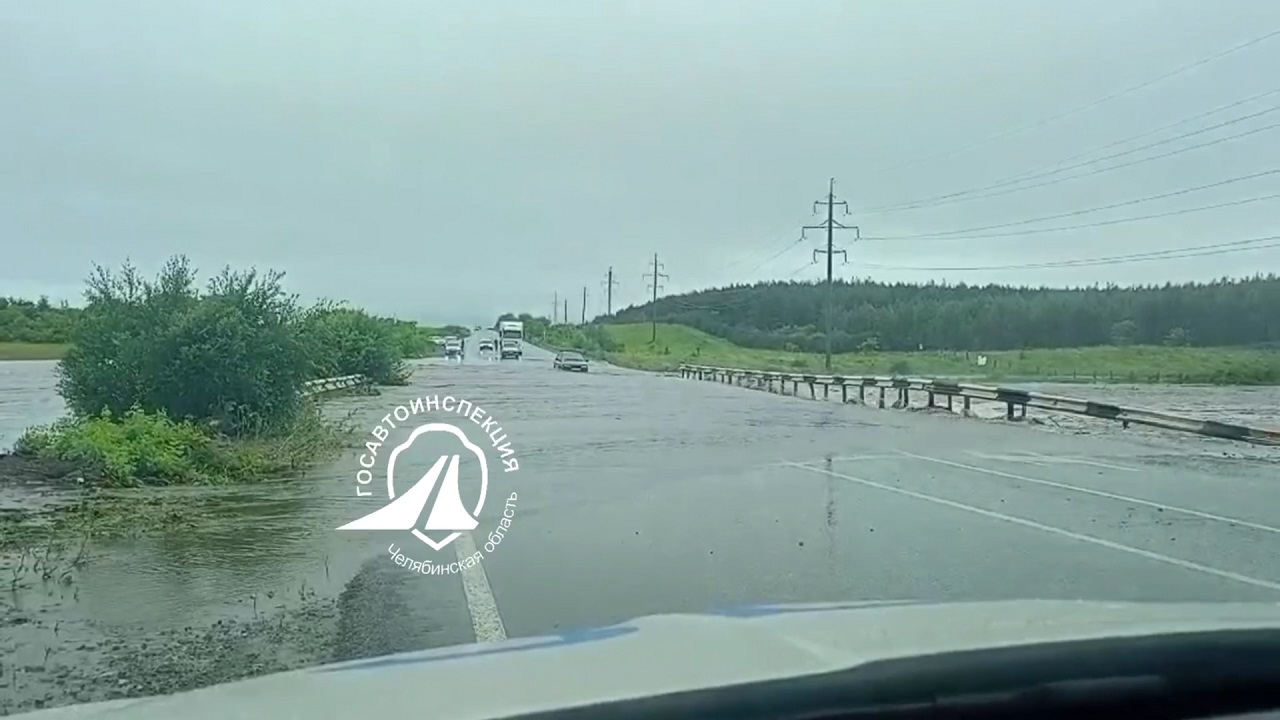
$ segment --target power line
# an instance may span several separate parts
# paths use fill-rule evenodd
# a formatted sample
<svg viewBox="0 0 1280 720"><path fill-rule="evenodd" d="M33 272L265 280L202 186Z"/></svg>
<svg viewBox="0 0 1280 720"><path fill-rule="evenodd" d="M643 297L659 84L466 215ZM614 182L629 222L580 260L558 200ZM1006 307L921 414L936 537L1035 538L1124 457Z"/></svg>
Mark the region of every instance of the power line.
<svg viewBox="0 0 1280 720"><path fill-rule="evenodd" d="M1063 178L1058 178L1022 187L1009 188L995 192L971 197L955 199L933 203L932 206L944 205L972 200L984 199L1051 185L1071 180L1079 179L1119 169L1149 162L1234 140L1266 131L1280 128L1280 122L1268 125L1210 141L1131 161Z"/></svg>
<svg viewBox="0 0 1280 720"><path fill-rule="evenodd" d="M670 276L662 272L664 265L659 262L657 253L654 253L652 263L652 272L643 274L643 278L653 278L648 285L652 292L652 303L650 307L652 335L651 342L656 344L656 305L658 293L662 288L661 283L661 279L670 279Z"/></svg>
<svg viewBox="0 0 1280 720"><path fill-rule="evenodd" d="M920 271L967 271L1041 269L1071 267L1083 267L1118 264L1143 261L1207 256L1275 247L1280 247L1280 234L1264 237L1211 244L1116 256L1036 263L981 266L934 267L881 265L873 263L862 263L869 268Z"/></svg>
<svg viewBox="0 0 1280 720"><path fill-rule="evenodd" d="M1252 95L1176 121L1147 130L1137 134L1080 152L1058 161L1053 167L1076 160L1089 155L1138 140L1221 112L1280 92L1280 87ZM1012 177L1024 177L1038 172L1038 170L1030 170Z"/></svg>
<svg viewBox="0 0 1280 720"><path fill-rule="evenodd" d="M926 208L961 201L967 196L1061 173L1067 171L1077 169L1181 140L1259 117L1280 110L1280 105L1275 105L1261 111L1186 133L1106 156L1058 168L1016 178L1008 179L980 187L922 199L864 210L864 213L883 213ZM1179 151L1180 152L1204 146L1193 146ZM1156 159L1163 156L1156 156L1145 160ZM1280 127L1279 124L1266 127Z"/></svg>
<svg viewBox="0 0 1280 720"><path fill-rule="evenodd" d="M1280 173L1280 167L1269 170L1160 194L1138 198L1111 204L1011 222L933 233L881 236L865 236L862 240L902 240L937 239L962 236L969 233L1012 227L1077 216L1145 203L1268 176ZM1089 227L1126 221L1122 220L1057 228L975 236L973 237L999 237ZM1165 213L1171 215L1269 199L1270 195L1231 203L1227 203ZM1156 214L1134 219L1149 219L1166 215Z"/></svg>
<svg viewBox="0 0 1280 720"><path fill-rule="evenodd" d="M789 242L786 246L770 257L749 270L748 273L753 273L757 272L792 250L807 239L802 236Z"/></svg>
<svg viewBox="0 0 1280 720"><path fill-rule="evenodd" d="M1110 220L1056 227L998 233L973 235L953 235L908 237L896 239L934 240L969 240L1008 237L1020 237L1029 235L1101 227L1181 215L1270 200L1280 199L1280 193L1265 195L1214 204L1145 215L1121 218Z"/></svg>
<svg viewBox="0 0 1280 720"><path fill-rule="evenodd" d="M1145 81L1090 102L1024 125L1012 127L958 149L922 157L899 164L874 170L874 174L883 174L914 166L927 161L948 157L968 151L1016 134L1047 125L1141 90L1178 75L1272 38L1280 34L1280 28L1196 61L1176 68L1152 79Z"/></svg>
<svg viewBox="0 0 1280 720"><path fill-rule="evenodd" d="M819 206L825 206L827 211L826 221L821 225L802 226L801 238L805 239L804 230L821 229L826 231L826 250L815 249L813 257L815 261L819 254L826 254L826 278L827 288L825 346L825 369L830 370L832 346L831 339L834 310L833 279L833 261L835 253L841 254L847 265L847 253L844 249L836 250L833 245L834 230L852 230L857 234L861 234L857 226L845 226L834 219L834 209L836 205L843 205L845 215L850 215L846 201L836 201L834 193L834 177L829 182L829 191L825 199L814 203L815 215Z"/></svg>

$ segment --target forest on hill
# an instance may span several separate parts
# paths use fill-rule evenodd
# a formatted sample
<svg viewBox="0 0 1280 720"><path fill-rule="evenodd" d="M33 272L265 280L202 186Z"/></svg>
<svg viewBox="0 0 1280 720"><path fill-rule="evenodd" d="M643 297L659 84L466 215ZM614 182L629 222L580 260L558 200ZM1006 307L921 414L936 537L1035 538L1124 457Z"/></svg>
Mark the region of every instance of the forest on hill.
<svg viewBox="0 0 1280 720"><path fill-rule="evenodd" d="M1213 282L1124 287L1036 288L993 285L887 283L870 281L838 281L833 285L832 349L838 353L865 350L997 350L1143 344L1210 346L1280 345L1280 277L1271 274L1242 279L1222 279ZM776 281L669 296L598 319L602 323L666 322L688 325L745 347L817 352L824 348L826 283Z"/></svg>

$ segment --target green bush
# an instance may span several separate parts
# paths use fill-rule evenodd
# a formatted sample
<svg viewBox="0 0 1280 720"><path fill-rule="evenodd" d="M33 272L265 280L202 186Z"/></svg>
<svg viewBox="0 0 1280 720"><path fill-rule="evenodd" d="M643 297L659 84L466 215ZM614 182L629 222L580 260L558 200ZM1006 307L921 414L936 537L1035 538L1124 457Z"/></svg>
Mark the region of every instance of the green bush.
<svg viewBox="0 0 1280 720"><path fill-rule="evenodd" d="M410 372L404 362L406 339L394 320L374 317L363 311L325 302L305 313L301 327L308 354L312 359L314 377L331 377L354 374L364 374L378 384L390 385L406 384Z"/></svg>
<svg viewBox="0 0 1280 720"><path fill-rule="evenodd" d="M89 476L108 485L134 485L144 483L212 482L225 479L227 472L234 467L234 456L218 445L213 437L190 423L173 421L162 413L150 414L135 408L117 420L107 410L95 417L79 419L67 418L46 426L29 429L15 444L17 454L74 462Z"/></svg>
<svg viewBox="0 0 1280 720"><path fill-rule="evenodd" d="M290 474L304 464L332 454L343 429L323 421L317 409L309 404L287 432L270 432L256 438L234 441L190 422L172 420L162 412L148 413L136 408L117 418L106 411L91 418L68 417L48 425L29 428L18 440L13 449L18 455L76 463L88 480L108 486L132 486L162 484L212 484L236 481L272 479Z"/></svg>
<svg viewBox="0 0 1280 720"><path fill-rule="evenodd" d="M88 302L73 332L73 345L59 365L58 390L76 416L93 418L104 411L117 418L134 408L182 420L211 421L220 431L233 435L260 432L262 428L286 426L302 407L298 392L313 368L298 328L300 316L295 299L281 290L281 274L234 273L227 269L212 280L203 294L195 288L195 273L182 256L168 262L155 281L147 281L127 262L118 275L99 267L88 282Z"/></svg>
<svg viewBox="0 0 1280 720"><path fill-rule="evenodd" d="M622 351L621 345L605 331L603 327L595 325L581 326L571 326L562 325L546 327L543 342L554 349L576 349L591 357L603 358L609 353Z"/></svg>
<svg viewBox="0 0 1280 720"><path fill-rule="evenodd" d="M20 454L77 463L87 477L108 484L204 483L279 477L336 448L345 429L323 419L318 406L299 394L306 380L361 373L380 384L405 383L410 373L402 359L430 344L428 329L325 302L305 311L281 287L282 273L224 270L199 291L195 272L181 255L170 260L154 280L147 280L127 261L117 273L98 267L89 279L85 306L69 331L72 345L58 367L58 388L72 415L54 424L30 429L14 448Z"/></svg>

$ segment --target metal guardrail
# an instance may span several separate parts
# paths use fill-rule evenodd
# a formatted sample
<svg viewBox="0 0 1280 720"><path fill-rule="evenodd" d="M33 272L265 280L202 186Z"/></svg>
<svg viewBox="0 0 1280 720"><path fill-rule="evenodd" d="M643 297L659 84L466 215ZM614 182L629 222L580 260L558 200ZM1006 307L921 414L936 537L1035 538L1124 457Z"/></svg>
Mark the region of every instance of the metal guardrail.
<svg viewBox="0 0 1280 720"><path fill-rule="evenodd" d="M371 384L370 379L363 375L355 374L350 375L306 381L303 385L302 394L307 397L329 393L356 387L367 386Z"/></svg>
<svg viewBox="0 0 1280 720"><path fill-rule="evenodd" d="M930 379L876 376L849 376L802 374L695 365L680 365L680 377L739 384L753 382L763 389L773 391L775 384L784 395L787 382L792 386L792 395L797 395L801 384L808 386L811 397L816 398L818 385L823 388L824 399L829 396L832 387L840 388L842 402L849 402L849 389L857 389L860 402L866 403L865 393L868 388L879 389L879 408L886 408L886 391L893 390L899 395L892 407L907 407L911 390L926 392L929 407L937 407L938 395L946 398L946 408L952 411L954 397L963 399L963 414L970 415L972 399L1006 404L1006 417L1011 420L1025 417L1027 407L1117 421L1127 428L1130 423L1261 445L1280 445L1280 431L1185 417L1139 408L1128 408L1110 404L1014 389Z"/></svg>

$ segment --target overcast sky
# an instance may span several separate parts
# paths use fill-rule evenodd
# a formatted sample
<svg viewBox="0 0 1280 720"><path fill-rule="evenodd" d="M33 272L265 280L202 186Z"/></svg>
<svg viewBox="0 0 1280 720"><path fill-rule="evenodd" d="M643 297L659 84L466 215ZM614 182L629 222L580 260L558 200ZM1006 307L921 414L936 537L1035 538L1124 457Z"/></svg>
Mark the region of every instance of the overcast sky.
<svg viewBox="0 0 1280 720"><path fill-rule="evenodd" d="M1079 111L1069 112L1280 28L1280 3L1273 0L887 0L871 2L513 0L467 3L420 0L4 0L0 17L0 294L76 299L92 261L116 265L128 255L149 271L180 251L208 272L224 264L279 268L304 297L341 297L380 313L431 321L487 322L506 309L548 314L557 292L577 318L585 284L589 316L604 310L602 281L611 265L617 280L615 307L644 299L646 265L656 251L665 268L665 293L765 278L817 278L822 268L806 265L822 234L794 244L831 177L853 214L837 218L871 238L936 234L1001 224L1005 227L943 239L838 239L849 254L841 275L912 281L935 279L1042 284L1179 281L1280 270L1280 248L1180 259L1083 267L973 271L893 268L1016 265L1113 256L1279 235L1277 199L1136 222L1005 237L972 236L1103 222L1280 193L1280 173L1115 209L1036 223L1008 224L1134 200L1280 168L1280 128L1103 173L1095 171L1280 122L1279 111L1089 166L1081 163L1280 106L1280 36ZM1099 148L1270 90L1275 93L1125 144ZM1082 166L1013 186L1000 182L1065 166Z"/></svg>

